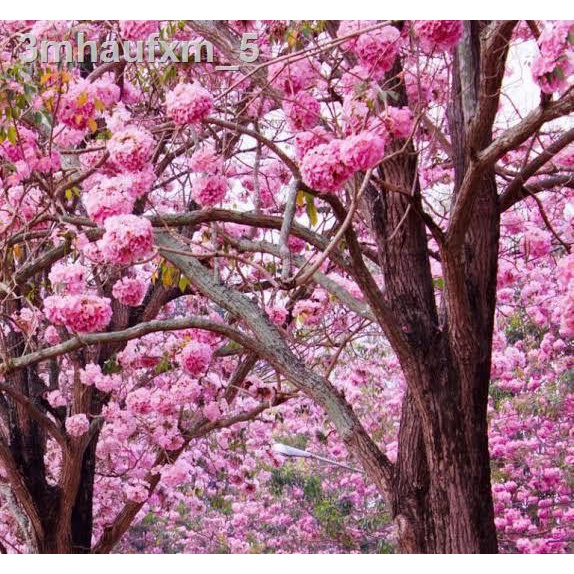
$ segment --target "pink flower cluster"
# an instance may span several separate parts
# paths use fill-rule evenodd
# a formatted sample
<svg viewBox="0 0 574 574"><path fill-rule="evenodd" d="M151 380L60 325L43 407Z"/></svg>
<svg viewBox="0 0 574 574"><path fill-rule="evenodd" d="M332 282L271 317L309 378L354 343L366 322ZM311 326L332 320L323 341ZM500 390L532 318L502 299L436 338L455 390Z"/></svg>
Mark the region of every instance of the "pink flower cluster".
<svg viewBox="0 0 574 574"><path fill-rule="evenodd" d="M153 409L151 401L151 395L148 389L142 388L133 390L129 393L126 399L126 402L129 412L140 415L145 415L151 413Z"/></svg>
<svg viewBox="0 0 574 574"><path fill-rule="evenodd" d="M182 459L179 459L171 465L164 467L161 472L162 484L171 488L179 486L189 480L190 474L190 465Z"/></svg>
<svg viewBox="0 0 574 574"><path fill-rule="evenodd" d="M213 175L220 173L223 167L223 161L220 155L217 154L213 146L205 146L194 152L189 161L189 166L193 171Z"/></svg>
<svg viewBox="0 0 574 574"><path fill-rule="evenodd" d="M337 36L341 38L359 31L376 24L376 20L342 20L339 25ZM349 39L342 44L342 47L346 50L351 50L355 48L359 35Z"/></svg>
<svg viewBox="0 0 574 574"><path fill-rule="evenodd" d="M285 100L283 107L289 128L294 132L310 129L316 125L319 117L320 109L319 102L308 92L305 91L297 93L291 100Z"/></svg>
<svg viewBox="0 0 574 574"><path fill-rule="evenodd" d="M115 216L107 218L104 224L105 232L99 243L99 247L105 260L110 263L129 265L151 255L153 244L153 232L151 224L147 219L133 215Z"/></svg>
<svg viewBox="0 0 574 574"><path fill-rule="evenodd" d="M123 489L125 495L127 499L138 503L142 503L146 501L149 497L149 493L147 483L140 479L136 479L129 484L126 484Z"/></svg>
<svg viewBox="0 0 574 574"><path fill-rule="evenodd" d="M102 177L97 179L89 191L83 195L82 200L86 209L88 216L99 225L102 225L109 217L128 214L133 210L135 199L130 192L132 182L128 177L122 176L116 176L112 177Z"/></svg>
<svg viewBox="0 0 574 574"><path fill-rule="evenodd" d="M370 132L363 132L355 136L352 136L344 140L334 140L327 144L322 144L312 148L305 156L301 164L301 171L304 182L311 187L323 192L337 192L356 171L369 169L375 167L384 157L385 141L380 135Z"/></svg>
<svg viewBox="0 0 574 574"><path fill-rule="evenodd" d="M179 84L166 95L166 107L168 116L173 120L176 125L182 126L200 123L211 112L213 105L213 98L209 92L197 82L192 84L184 83Z"/></svg>
<svg viewBox="0 0 574 574"><path fill-rule="evenodd" d="M353 49L361 64L377 75L381 75L390 70L398 53L401 44L399 30L392 26L387 26L362 34L357 41Z"/></svg>
<svg viewBox="0 0 574 574"><path fill-rule="evenodd" d="M10 140L6 139L0 144L0 157L12 163L15 163L29 157L31 151L34 155L37 150L37 133L23 126L19 126L17 134L17 139L14 144Z"/></svg>
<svg viewBox="0 0 574 574"><path fill-rule="evenodd" d="M141 197L150 191L151 191L153 186L156 181L156 176L152 164L147 164L144 168L137 172L128 174L124 177L128 178L129 184L128 188L131 196L137 199Z"/></svg>
<svg viewBox="0 0 574 574"><path fill-rule="evenodd" d="M76 414L68 417L65 422L66 431L70 436L77 437L84 435L89 429L90 424L88 419L85 414Z"/></svg>
<svg viewBox="0 0 574 574"><path fill-rule="evenodd" d="M55 150L47 151L40 148L37 141L37 134L24 126L19 125L15 142L5 139L0 145L0 158L14 164L16 171L11 176L6 179L4 183L13 185L18 183L29 176L33 170L43 173L49 173L59 170L61 166L61 159L59 153Z"/></svg>
<svg viewBox="0 0 574 574"><path fill-rule="evenodd" d="M329 143L319 145L311 149L305 156L301 164L301 172L304 183L319 191L326 192L336 192L342 187L352 174L352 170L343 160L341 156L341 140L334 140Z"/></svg>
<svg viewBox="0 0 574 574"><path fill-rule="evenodd" d="M192 196L195 201L202 206L209 207L216 205L224 199L228 186L227 180L224 176L218 175L208 175L195 179L192 184Z"/></svg>
<svg viewBox="0 0 574 574"><path fill-rule="evenodd" d="M112 291L113 296L121 303L124 305L136 307L141 304L145 296L147 288L147 284L143 279L132 277L123 277L114 284Z"/></svg>
<svg viewBox="0 0 574 574"><path fill-rule="evenodd" d="M273 87L288 95L294 95L301 91L309 88L313 86L317 73L310 61L306 59L302 59L294 62L275 62L270 65L268 69L268 77Z"/></svg>
<svg viewBox="0 0 574 574"><path fill-rule="evenodd" d="M421 20L413 22L413 29L418 39L423 50L427 52L431 52L435 50L444 51L452 49L458 42L462 35L463 29L463 25L462 21L456 20Z"/></svg>
<svg viewBox="0 0 574 574"><path fill-rule="evenodd" d="M84 130L92 124L101 108L109 108L120 100L120 89L116 84L112 74L107 74L93 82L83 79L79 79L70 84L68 90L61 99L58 109L58 119L66 126L79 130Z"/></svg>
<svg viewBox="0 0 574 574"><path fill-rule="evenodd" d="M531 228L524 234L523 253L529 257L534 258L543 257L549 253L552 247L551 240L549 233L542 229L536 228Z"/></svg>
<svg viewBox="0 0 574 574"><path fill-rule="evenodd" d="M569 78L574 72L574 21L555 21L544 29L538 40L540 55L534 59L531 68L533 78L545 93L551 93L565 90L569 84Z"/></svg>
<svg viewBox="0 0 574 574"><path fill-rule="evenodd" d="M213 353L211 346L205 343L197 342L191 342L184 347L180 355L179 361L183 370L193 376L199 376L204 374L208 367L211 361Z"/></svg>
<svg viewBox="0 0 574 574"><path fill-rule="evenodd" d="M158 20L124 20L119 22L119 28L122 39L131 40L145 40L152 34L158 32Z"/></svg>
<svg viewBox="0 0 574 574"><path fill-rule="evenodd" d="M113 134L107 145L111 161L119 167L131 172L141 171L151 158L154 147L154 139L151 133L146 130L133 126L127 126Z"/></svg>
<svg viewBox="0 0 574 574"><path fill-rule="evenodd" d="M569 255L561 260L559 267L559 282L562 286L564 290L564 295L558 309L560 316L560 334L565 337L574 337L574 255Z"/></svg>
<svg viewBox="0 0 574 574"><path fill-rule="evenodd" d="M296 159L302 160L307 153L307 152L321 144L327 143L333 139L333 136L323 128L319 126L309 131L300 132L295 135L294 142Z"/></svg>
<svg viewBox="0 0 574 574"><path fill-rule="evenodd" d="M383 120L384 129L390 136L401 139L409 137L412 133L414 121L411 110L407 107L388 106L386 115Z"/></svg>
<svg viewBox="0 0 574 574"><path fill-rule="evenodd" d="M59 296L55 295L47 297L44 301L44 312L48 320L57 325L62 325L72 332L83 333L88 333L101 331L105 329L111 320L112 314L111 301L107 298L100 297L93 295L71 295Z"/></svg>
<svg viewBox="0 0 574 574"><path fill-rule="evenodd" d="M86 280L87 268L78 263L70 263L66 264L58 261L52 268L48 276L53 289L57 292L63 294L78 294L83 292L86 287Z"/></svg>
<svg viewBox="0 0 574 574"><path fill-rule="evenodd" d="M109 393L114 391L121 387L122 379L120 375L116 374L107 375L102 373L101 367L99 365L92 363L88 363L82 371L80 371L80 379L81 383L87 386L94 386L99 390L106 393Z"/></svg>
<svg viewBox="0 0 574 574"><path fill-rule="evenodd" d="M219 405L215 402L209 402L203 409L203 413L206 418L211 422L217 421L221 415L221 411Z"/></svg>
<svg viewBox="0 0 574 574"><path fill-rule="evenodd" d="M340 145L341 157L342 161L354 171L367 170L376 166L382 159L384 155L385 145L385 140L381 136L374 133L366 132L361 132L342 141Z"/></svg>

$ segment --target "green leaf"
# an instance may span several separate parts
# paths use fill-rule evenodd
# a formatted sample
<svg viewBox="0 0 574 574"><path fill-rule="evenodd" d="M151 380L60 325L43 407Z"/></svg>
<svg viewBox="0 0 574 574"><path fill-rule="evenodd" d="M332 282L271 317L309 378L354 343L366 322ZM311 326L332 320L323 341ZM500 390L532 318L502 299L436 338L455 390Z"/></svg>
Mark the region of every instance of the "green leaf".
<svg viewBox="0 0 574 574"><path fill-rule="evenodd" d="M164 356L155 367L155 373L158 374L162 374L171 370L172 366L169 360Z"/></svg>
<svg viewBox="0 0 574 574"><path fill-rule="evenodd" d="M179 279L178 286L181 292L183 293L189 285L189 281L187 277L186 276L182 274Z"/></svg>
<svg viewBox="0 0 574 574"><path fill-rule="evenodd" d="M8 141L14 145L16 145L17 141L17 133L16 128L12 125L8 128L7 133L7 137Z"/></svg>
<svg viewBox="0 0 574 574"><path fill-rule="evenodd" d="M105 374L111 374L118 373L122 371L122 368L115 358L111 358L106 361L105 362L101 371Z"/></svg>

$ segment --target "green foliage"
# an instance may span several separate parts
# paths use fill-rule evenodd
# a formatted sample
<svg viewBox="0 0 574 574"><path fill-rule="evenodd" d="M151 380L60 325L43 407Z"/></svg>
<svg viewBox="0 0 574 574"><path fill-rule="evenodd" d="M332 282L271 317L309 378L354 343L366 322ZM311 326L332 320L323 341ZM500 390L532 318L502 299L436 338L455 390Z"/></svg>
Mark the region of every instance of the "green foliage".
<svg viewBox="0 0 574 574"><path fill-rule="evenodd" d="M271 470L270 489L275 496L282 496L284 493L284 489L286 486L290 487L294 486L303 487L305 483L304 477L295 469L293 465L286 464L282 467Z"/></svg>
<svg viewBox="0 0 574 574"><path fill-rule="evenodd" d="M323 492L322 488L321 481L317 476L310 476L306 481L303 489L305 497L311 501L316 502L323 500Z"/></svg>
<svg viewBox="0 0 574 574"><path fill-rule="evenodd" d="M220 495L209 498L209 503L211 508L219 511L223 514L229 516L233 515L232 506L232 501L225 499L223 496Z"/></svg>
<svg viewBox="0 0 574 574"><path fill-rule="evenodd" d="M172 365L168 358L164 355L155 367L154 371L155 371L156 374L162 374L168 372L172 369Z"/></svg>
<svg viewBox="0 0 574 574"><path fill-rule="evenodd" d="M509 317L505 330L505 335L509 344L512 345L519 341L530 341L535 344L539 344L544 336L545 331L538 326L522 311L518 311Z"/></svg>
<svg viewBox="0 0 574 574"><path fill-rule="evenodd" d="M106 361L103 366L102 371L103 374L113 374L118 373L122 371L122 367L117 361L115 357L112 357Z"/></svg>
<svg viewBox="0 0 574 574"><path fill-rule="evenodd" d="M490 390L490 395L494 402L494 407L498 410L502 404L508 400L512 399L514 395L509 391L504 390L494 385L491 385Z"/></svg>

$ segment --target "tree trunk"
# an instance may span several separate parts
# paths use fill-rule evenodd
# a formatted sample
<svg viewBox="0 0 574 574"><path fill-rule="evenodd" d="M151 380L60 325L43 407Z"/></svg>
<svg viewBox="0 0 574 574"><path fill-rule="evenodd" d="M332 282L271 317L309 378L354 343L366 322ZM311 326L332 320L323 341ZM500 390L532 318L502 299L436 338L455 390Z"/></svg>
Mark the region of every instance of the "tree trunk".
<svg viewBox="0 0 574 574"><path fill-rule="evenodd" d="M393 506L393 512L398 527L399 543L402 551L408 553L497 553L497 546L490 478L490 464L486 430L486 401L473 407L462 403L460 390L462 383L449 355L448 346L443 337L433 349L434 354L418 370L421 376L415 386L432 389L423 395L423 404L419 404L411 391L407 391L402 412ZM488 387L488 378L475 383ZM480 420L482 428L475 427Z"/></svg>

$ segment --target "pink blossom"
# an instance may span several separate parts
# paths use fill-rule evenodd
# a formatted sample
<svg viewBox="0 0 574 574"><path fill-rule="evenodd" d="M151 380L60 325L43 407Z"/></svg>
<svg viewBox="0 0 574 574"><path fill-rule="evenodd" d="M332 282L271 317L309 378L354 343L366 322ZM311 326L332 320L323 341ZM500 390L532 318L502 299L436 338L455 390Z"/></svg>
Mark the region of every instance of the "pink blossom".
<svg viewBox="0 0 574 574"><path fill-rule="evenodd" d="M189 161L189 167L196 172L202 172L206 174L214 175L221 172L223 165L222 157L216 153L215 149L211 146L205 146L194 152Z"/></svg>
<svg viewBox="0 0 574 574"><path fill-rule="evenodd" d="M113 296L121 303L124 305L136 307L141 304L145 296L147 289L147 283L141 279L133 277L123 277L114 284L112 291Z"/></svg>
<svg viewBox="0 0 574 574"><path fill-rule="evenodd" d="M128 193L133 197L137 199L143 196L152 190L152 188L157 179L152 164L148 164L140 170L134 173L127 174L126 177L128 181Z"/></svg>
<svg viewBox="0 0 574 574"><path fill-rule="evenodd" d="M551 247L551 243L549 235L546 231L534 228L528 231L524 236L524 250L529 256L534 258L546 255L550 252Z"/></svg>
<svg viewBox="0 0 574 574"><path fill-rule="evenodd" d="M354 51L363 66L367 67L370 70L381 74L391 69L400 47L400 33L394 26L385 26L385 27L374 30L361 35L357 41Z"/></svg>
<svg viewBox="0 0 574 574"><path fill-rule="evenodd" d="M70 416L66 419L65 424L66 430L70 436L77 437L84 435L89 429L90 424L88 419L85 414L78 414Z"/></svg>
<svg viewBox="0 0 574 574"><path fill-rule="evenodd" d="M294 95L301 91L309 88L313 86L316 74L315 70L311 62L307 59L303 59L293 62L273 62L268 68L268 78L273 86L288 95Z"/></svg>
<svg viewBox="0 0 574 574"><path fill-rule="evenodd" d="M152 134L146 130L133 126L128 126L114 133L109 141L107 145L111 161L120 167L132 172L137 172L143 169L151 158L155 143Z"/></svg>
<svg viewBox="0 0 574 574"><path fill-rule="evenodd" d="M192 196L195 201L202 206L206 207L210 207L217 204L223 200L227 191L228 185L227 180L224 176L218 175L209 175L195 179L192 184Z"/></svg>
<svg viewBox="0 0 574 574"><path fill-rule="evenodd" d="M0 144L0 157L12 163L35 156L37 153L37 133L23 126L18 127L17 139L14 143L7 139Z"/></svg>
<svg viewBox="0 0 574 574"><path fill-rule="evenodd" d="M413 128L413 118L411 110L405 106L400 108L393 106L389 106L387 109L387 114L383 121L385 128L391 136L402 139L409 137L411 135Z"/></svg>
<svg viewBox="0 0 574 574"><path fill-rule="evenodd" d="M338 37L341 38L359 31L377 23L375 20L342 20L339 25L338 32ZM346 50L353 49L356 45L359 36L357 35L341 44L341 46Z"/></svg>
<svg viewBox="0 0 574 574"><path fill-rule="evenodd" d="M99 78L92 82L91 86L92 94L96 101L96 104L102 104L105 108L109 108L120 101L120 89L117 84L115 75L110 72L105 73Z"/></svg>
<svg viewBox="0 0 574 574"><path fill-rule="evenodd" d="M80 379L81 383L87 386L94 386L99 390L106 393L114 391L121 387L122 380L120 376L116 374L107 375L102 373L101 367L93 363L88 363L84 369L80 373Z"/></svg>
<svg viewBox="0 0 574 574"><path fill-rule="evenodd" d="M198 342L191 342L184 347L180 355L179 360L183 370L187 373L193 376L199 376L204 374L208 367L212 359L213 352L211 346L207 344Z"/></svg>
<svg viewBox="0 0 574 574"><path fill-rule="evenodd" d="M290 100L284 100L283 109L286 115L289 128L294 132L304 130L308 130L315 126L319 118L320 108L319 102L308 92L303 91L298 93Z"/></svg>
<svg viewBox="0 0 574 574"><path fill-rule="evenodd" d="M284 324L287 317L287 310L283 307L279 307L275 306L267 310L267 313L270 319L275 325L280 326Z"/></svg>
<svg viewBox="0 0 574 574"><path fill-rule="evenodd" d="M384 139L380 136L371 132L362 132L357 135L352 136L342 141L340 145L341 157L342 161L353 171L366 170L373 168L381 161L384 155L385 145Z"/></svg>
<svg viewBox="0 0 574 574"><path fill-rule="evenodd" d="M146 501L149 496L148 485L142 480L135 480L130 483L125 485L123 489L125 495L127 499L137 503L142 503Z"/></svg>
<svg viewBox="0 0 574 574"><path fill-rule="evenodd" d="M64 296L49 296L44 301L44 312L48 320L57 325L63 325L71 331L81 333L90 333L104 330L110 322L112 315L111 303L110 299L91 295L68 295Z"/></svg>
<svg viewBox="0 0 574 574"><path fill-rule="evenodd" d="M290 235L287 242L289 247L292 252L296 253L300 253L304 250L306 246L306 242L302 239L293 235Z"/></svg>
<svg viewBox="0 0 574 574"><path fill-rule="evenodd" d="M83 292L86 287L86 282L87 268L78 263L70 263L66 264L58 261L51 269L48 277L55 292L63 294L78 294Z"/></svg>
<svg viewBox="0 0 574 574"><path fill-rule="evenodd" d="M334 140L327 144L322 144L315 147L306 154L301 164L301 171L304 182L311 187L319 191L326 192L335 192L341 189L353 172L346 163L341 158L341 140Z"/></svg>
<svg viewBox="0 0 574 574"><path fill-rule="evenodd" d="M161 474L162 484L173 488L185 483L189 478L190 472L190 468L189 464L181 459L179 459L174 463L163 468Z"/></svg>
<svg viewBox="0 0 574 574"><path fill-rule="evenodd" d="M44 337L45 342L51 345L55 345L59 343L61 339L59 334L57 330L54 326L50 325L45 328Z"/></svg>
<svg viewBox="0 0 574 574"><path fill-rule="evenodd" d="M132 40L145 40L152 34L158 32L158 20L120 20L119 25L120 33L123 39Z"/></svg>
<svg viewBox="0 0 574 574"><path fill-rule="evenodd" d="M463 28L463 22L456 20L422 20L414 22L413 27L414 31L420 42L421 46L425 51L430 52L434 50L444 51L452 49L458 42L462 36Z"/></svg>
<svg viewBox="0 0 574 574"><path fill-rule="evenodd" d="M572 38L574 37L574 23L570 21L556 21L546 26L539 37L538 42L540 49L540 55L535 58L532 64L531 69L534 80L539 84L542 90L547 93L562 91L569 86L569 77L574 71L574 54Z"/></svg>
<svg viewBox="0 0 574 574"><path fill-rule="evenodd" d="M65 407L67 404L66 398L63 395L60 390L56 390L46 393L46 399L50 405L54 408Z"/></svg>
<svg viewBox="0 0 574 574"><path fill-rule="evenodd" d="M130 182L129 178L122 176L117 176L113 177L103 177L98 179L88 193L83 194L82 199L89 217L101 226L109 217L128 214L132 212L135 200L129 192Z"/></svg>
<svg viewBox="0 0 574 574"><path fill-rule="evenodd" d="M166 107L168 116L178 125L182 126L201 122L211 112L213 105L213 98L209 92L198 83L190 84L183 83L178 85L166 95Z"/></svg>
<svg viewBox="0 0 574 574"><path fill-rule="evenodd" d="M151 255L153 244L153 232L151 224L147 219L133 215L115 216L107 218L104 224L105 232L100 244L101 251L105 260L111 263L128 265Z"/></svg>
<svg viewBox="0 0 574 574"><path fill-rule="evenodd" d="M114 81L112 75L108 74L92 83L85 79L79 79L70 84L67 91L60 101L58 108L58 116L61 122L68 127L79 130L83 130L94 125L95 119L98 113L97 106L99 102L108 108L119 100L120 90Z"/></svg>
<svg viewBox="0 0 574 574"><path fill-rule="evenodd" d="M140 415L145 415L152 412L152 405L150 391L144 388L140 388L130 392L126 398L126 403L128 410L132 413Z"/></svg>
<svg viewBox="0 0 574 574"><path fill-rule="evenodd" d="M219 407L217 403L211 402L203 408L203 414L208 420L212 422L217 420L221 415Z"/></svg>
<svg viewBox="0 0 574 574"><path fill-rule="evenodd" d="M343 104L343 117L346 133L356 133L365 128L366 120L369 115L369 109L366 103L353 97L345 97Z"/></svg>
<svg viewBox="0 0 574 574"><path fill-rule="evenodd" d="M296 159L302 160L308 151L321 144L327 143L333 139L333 136L327 132L323 127L316 127L309 131L297 133L294 138L295 152Z"/></svg>

